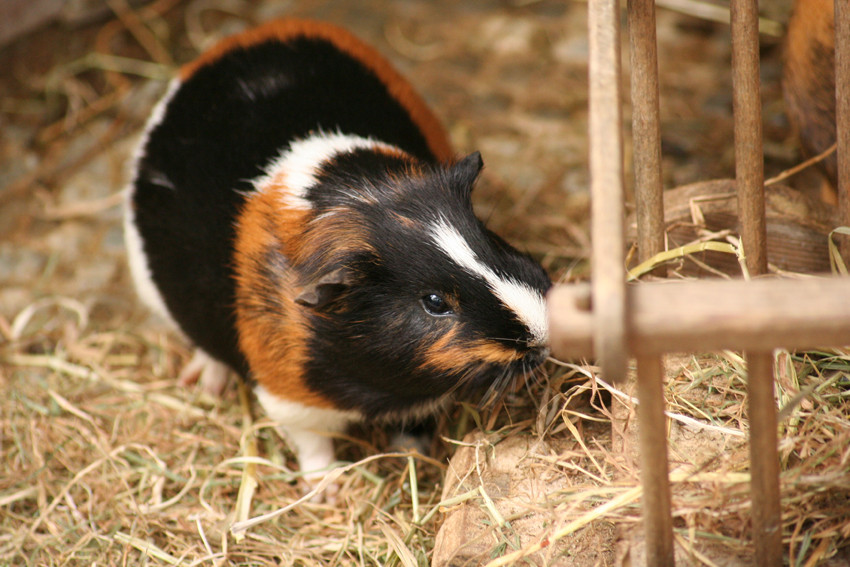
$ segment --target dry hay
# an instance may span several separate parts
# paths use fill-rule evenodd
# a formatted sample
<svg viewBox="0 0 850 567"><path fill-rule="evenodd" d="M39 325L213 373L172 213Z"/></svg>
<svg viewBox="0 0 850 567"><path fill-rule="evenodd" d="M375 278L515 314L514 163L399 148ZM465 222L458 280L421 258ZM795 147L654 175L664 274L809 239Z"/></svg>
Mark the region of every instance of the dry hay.
<svg viewBox="0 0 850 567"><path fill-rule="evenodd" d="M4 131L35 131L29 154L3 154L1 205L5 285L0 286L0 380L6 393L0 407L0 565L208 565L427 565L432 559L437 531L451 512L470 505L481 520L480 548L465 564L608 565L641 562L640 491L635 455L633 404L627 395L600 382L593 366L550 363L545 377L510 395L489 411L460 405L441 417L431 456L386 452L386 433L367 427L339 441L341 491L336 505L307 502L291 458L272 426L233 388L219 401L176 388L173 378L189 354L182 340L136 308L121 259L119 219L115 207L130 146L156 94L174 59L185 60L208 40L209 30L232 30L231 3L198 1L181 4L160 0L140 9L111 1L121 16L98 26L83 43L94 49L32 76L20 90L3 90ZM300 14L353 22L367 39L377 13L390 13L378 37L396 54L454 127L452 136L464 150L480 146L491 159L477 200L492 227L533 251L560 280L584 277L588 250L583 146L586 121L580 4L533 2L506 8L457 9L454 2L399 5L375 0L370 15L347 7L305 5ZM679 565L737 565L751 561L745 370L740 354L724 353L666 358L674 522ZM818 353L776 353L784 542L791 565L844 564L850 535L850 353L839 350ZM724 114L697 142L718 151L697 150L689 134L671 133L665 172L671 185L722 175L730 123ZM660 41L679 41L684 57L720 48L699 22L676 20L662 11ZM679 66L667 78L674 118L705 106ZM447 455L467 451L475 464L462 485L448 481ZM784 169L797 157L777 143L768 147L769 167ZM625 439L610 439L611 414L628 429ZM712 67L691 65L719 90ZM253 517L260 520L237 534L231 528ZM578 23L551 18L566 9ZM250 4L254 20L272 14ZM41 39L56 42L56 28ZM486 41L504 39L494 51ZM545 49L555 55L539 63Z"/></svg>

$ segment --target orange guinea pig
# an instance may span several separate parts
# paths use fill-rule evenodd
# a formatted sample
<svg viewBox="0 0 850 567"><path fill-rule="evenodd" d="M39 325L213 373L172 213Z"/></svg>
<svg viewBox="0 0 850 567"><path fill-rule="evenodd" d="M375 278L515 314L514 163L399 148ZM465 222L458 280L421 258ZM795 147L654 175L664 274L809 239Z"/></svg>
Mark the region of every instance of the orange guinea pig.
<svg viewBox="0 0 850 567"><path fill-rule="evenodd" d="M790 121L799 135L804 152L810 157L820 154L830 148L836 141L835 58L834 47L834 5L832 0L795 0L785 40L785 59L783 73L783 92ZM837 186L837 159L834 152L820 163L833 188Z"/></svg>
<svg viewBox="0 0 850 567"><path fill-rule="evenodd" d="M548 355L548 333L544 295L552 284L541 266L488 230L473 214L470 195L483 163L478 152L456 160L442 126L409 84L375 51L338 27L310 21L279 20L227 39L182 69L153 113L140 146L125 209L126 242L132 275L142 300L169 319L200 349L182 378L199 375L206 388L220 391L229 367L252 385L258 401L292 444L302 470L319 475L334 459L330 435L354 420L403 420L429 413L454 398L499 389L533 371Z"/></svg>

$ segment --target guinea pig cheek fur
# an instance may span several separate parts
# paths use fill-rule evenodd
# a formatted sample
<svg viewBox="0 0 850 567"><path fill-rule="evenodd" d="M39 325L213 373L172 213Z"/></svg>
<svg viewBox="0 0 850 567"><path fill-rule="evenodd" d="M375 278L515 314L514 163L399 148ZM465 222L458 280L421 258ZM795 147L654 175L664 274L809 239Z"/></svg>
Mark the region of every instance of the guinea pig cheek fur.
<svg viewBox="0 0 850 567"><path fill-rule="evenodd" d="M521 356L517 351L506 346L491 341L481 340L464 341L459 338L460 333L457 326L454 326L427 347L424 358L423 367L429 370L439 372L458 372L470 367L485 365L491 365L506 366L518 360Z"/></svg>

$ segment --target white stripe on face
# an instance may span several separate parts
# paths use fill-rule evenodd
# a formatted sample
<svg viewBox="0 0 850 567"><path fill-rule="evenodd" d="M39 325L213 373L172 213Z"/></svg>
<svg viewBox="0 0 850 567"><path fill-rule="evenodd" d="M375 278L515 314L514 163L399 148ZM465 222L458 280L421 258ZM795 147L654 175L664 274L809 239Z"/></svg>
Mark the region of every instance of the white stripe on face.
<svg viewBox="0 0 850 567"><path fill-rule="evenodd" d="M464 237L442 217L430 229L433 242L464 270L483 279L488 286L504 305L515 313L520 321L526 326L532 336L532 341L536 346L548 343L548 328L545 301L541 293L527 285L512 278L504 278L499 276L491 269L480 261Z"/></svg>
<svg viewBox="0 0 850 567"><path fill-rule="evenodd" d="M292 142L265 170L265 175L254 181L254 187L258 192L273 184L287 188L287 193L282 197L286 206L304 210L308 210L312 207L306 197L308 189L317 183L317 176L322 166L337 155L352 152L359 149L379 149L397 151L394 147L374 139L340 133L327 133L319 131L306 137Z"/></svg>

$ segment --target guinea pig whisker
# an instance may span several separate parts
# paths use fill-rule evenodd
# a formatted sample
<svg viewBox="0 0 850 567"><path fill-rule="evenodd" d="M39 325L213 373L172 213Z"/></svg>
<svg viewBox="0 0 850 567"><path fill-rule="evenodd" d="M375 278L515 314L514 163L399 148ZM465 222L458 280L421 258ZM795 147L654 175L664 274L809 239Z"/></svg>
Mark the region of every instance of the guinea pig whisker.
<svg viewBox="0 0 850 567"><path fill-rule="evenodd" d="M477 363L477 364L470 366L464 373L459 385L463 387L467 387L480 382L481 378L486 376L492 367L490 364L484 363Z"/></svg>
<svg viewBox="0 0 850 567"><path fill-rule="evenodd" d="M528 341L521 339L515 338L493 337L487 337L487 340L509 343L524 344L528 344Z"/></svg>
<svg viewBox="0 0 850 567"><path fill-rule="evenodd" d="M526 368L528 367L525 361L523 363L523 373L526 378L524 382L524 386L531 399L535 399L532 390L532 385L537 383L542 376L542 373L539 367Z"/></svg>
<svg viewBox="0 0 850 567"><path fill-rule="evenodd" d="M464 371L449 389L445 392L444 396L450 397L474 380L475 371L477 367L464 369Z"/></svg>
<svg viewBox="0 0 850 567"><path fill-rule="evenodd" d="M506 368L501 371L499 376L491 382L491 383L482 399L482 406L488 406L494 404L509 389L509 385L517 379L518 375Z"/></svg>
<svg viewBox="0 0 850 567"><path fill-rule="evenodd" d="M515 338L491 337L487 337L486 341L488 340L501 343L505 343L509 345L514 346L519 349L528 349L530 350L539 345L533 344L529 339Z"/></svg>

